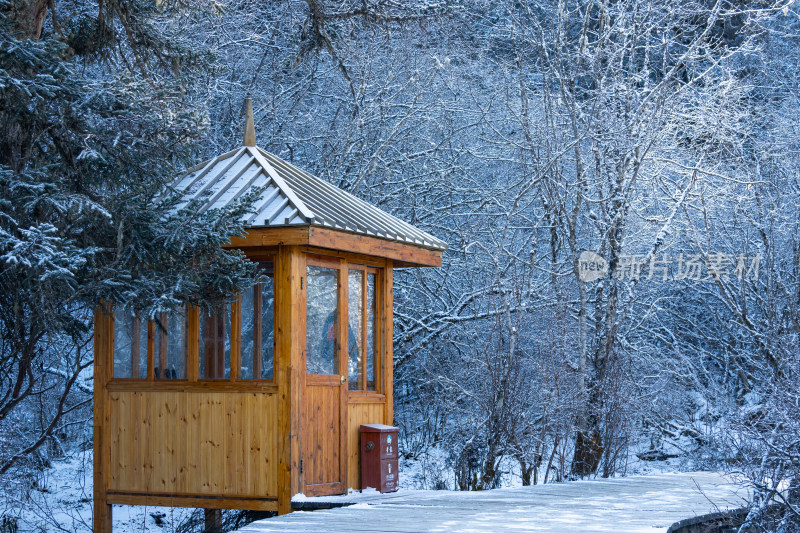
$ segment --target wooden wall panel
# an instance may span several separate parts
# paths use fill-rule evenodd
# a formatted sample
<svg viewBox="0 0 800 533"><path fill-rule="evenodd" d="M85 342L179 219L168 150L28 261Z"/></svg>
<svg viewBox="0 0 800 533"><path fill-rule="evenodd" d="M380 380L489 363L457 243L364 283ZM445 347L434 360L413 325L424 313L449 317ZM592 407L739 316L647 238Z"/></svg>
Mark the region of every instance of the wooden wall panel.
<svg viewBox="0 0 800 533"><path fill-rule="evenodd" d="M110 457L109 490L127 493L140 493L277 498L277 395L250 392L184 393L173 391L159 392L114 392L109 395L110 425Z"/></svg>
<svg viewBox="0 0 800 533"><path fill-rule="evenodd" d="M360 436L359 429L361 424L385 424L385 405L382 403L351 403L348 407L348 427L347 431L348 447L347 488L361 489L360 450Z"/></svg>
<svg viewBox="0 0 800 533"><path fill-rule="evenodd" d="M224 451L223 447L225 415L222 402L222 393L210 393L196 399L200 404L200 409L197 440L193 444L197 447L194 455L198 458L199 464L196 471L189 471L189 477L199 479L196 483L189 482L191 488L205 494L221 494L223 489L222 479L225 472Z"/></svg>

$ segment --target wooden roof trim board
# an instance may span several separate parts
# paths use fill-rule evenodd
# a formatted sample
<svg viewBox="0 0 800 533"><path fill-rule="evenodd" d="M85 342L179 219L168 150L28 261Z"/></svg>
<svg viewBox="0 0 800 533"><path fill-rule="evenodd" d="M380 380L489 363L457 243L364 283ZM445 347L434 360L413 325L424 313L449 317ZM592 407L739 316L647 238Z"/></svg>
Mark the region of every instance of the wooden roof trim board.
<svg viewBox="0 0 800 533"><path fill-rule="evenodd" d="M294 226L296 227L252 228L247 230L246 235L232 237L228 248L248 249L253 252L258 248L267 248L286 245L308 246L392 259L396 268L426 266L441 266L442 262L441 250L421 247L413 244L351 233L318 226Z"/></svg>
<svg viewBox="0 0 800 533"><path fill-rule="evenodd" d="M442 263L442 251L437 249L429 249L402 242L349 233L340 232L313 226L309 228L309 245L325 248L350 251L354 253L383 257L394 260L394 267L399 268L410 266L425 266L440 267Z"/></svg>

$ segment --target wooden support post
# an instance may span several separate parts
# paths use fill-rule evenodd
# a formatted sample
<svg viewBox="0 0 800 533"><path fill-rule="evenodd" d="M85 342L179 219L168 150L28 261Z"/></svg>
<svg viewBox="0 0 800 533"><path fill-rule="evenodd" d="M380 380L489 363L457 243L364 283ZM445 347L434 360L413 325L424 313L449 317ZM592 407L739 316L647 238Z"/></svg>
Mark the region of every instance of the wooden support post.
<svg viewBox="0 0 800 533"><path fill-rule="evenodd" d="M306 266L305 257L301 252L300 247L291 247L291 274L290 293L293 297L291 304L292 311L291 338L291 372L290 377L291 419L290 434L292 471L290 493L293 495L301 492L302 483L301 438L301 427L302 391L305 383L306 321L305 307L306 297ZM291 510L291 500L287 505Z"/></svg>
<svg viewBox="0 0 800 533"><path fill-rule="evenodd" d="M204 511L204 533L222 533L222 513L220 509L210 509L206 508Z"/></svg>
<svg viewBox="0 0 800 533"><path fill-rule="evenodd" d="M216 326L215 345L215 373L209 377L218 378L225 378L225 314L226 310L224 306L220 306L215 321Z"/></svg>
<svg viewBox="0 0 800 533"><path fill-rule="evenodd" d="M369 269L364 269L362 277L361 301L361 307L362 311L361 322L359 326L361 329L361 344L359 347L361 354L361 367L359 370L360 375L358 382L358 388L361 390L368 390L369 378L367 374L368 363L367 359L368 355L367 346L368 331L367 324L370 311L368 304L368 280L370 273ZM373 348L372 356L374 364L374 357L375 353ZM373 328L377 325L373 320Z"/></svg>
<svg viewBox="0 0 800 533"><path fill-rule="evenodd" d="M300 491L300 473L299 469L300 453L300 383L305 345L305 334L303 310L305 298L305 264L298 246L280 248L275 267L275 330L274 334L275 348L275 378L278 385L278 436L280 434L278 456L278 513L283 514L291 512L291 497Z"/></svg>
<svg viewBox="0 0 800 533"><path fill-rule="evenodd" d="M111 306L106 304L95 307L94 324L94 394L93 417L93 447L94 451L93 470L93 502L94 506L93 529L95 533L112 533L112 507L107 502L106 493L108 486L108 478L110 466L110 458L109 440L110 434L107 383L111 375L109 367L113 352L114 321L111 312Z"/></svg>
<svg viewBox="0 0 800 533"><path fill-rule="evenodd" d="M340 257L338 276L337 317L339 330L338 337L341 341L335 349L336 358L335 369L336 373L340 375L342 380L338 390L339 427L336 432L339 438L338 455L339 460L337 481L342 482L344 491L346 493L347 469L347 395L349 385L344 377L347 373L347 367L349 363L350 335L349 311L348 307L349 289L349 274L346 260ZM363 342L359 347L359 351L363 346ZM362 321L364 311L362 306ZM362 283L364 274L362 270ZM332 465L335 469L337 465Z"/></svg>
<svg viewBox="0 0 800 533"><path fill-rule="evenodd" d="M214 318L215 314L212 310L205 310L200 319L204 321L204 336L202 340L204 352L204 369L203 378L208 379L215 376L215 364L216 360L215 351L216 344L215 339L216 323Z"/></svg>
<svg viewBox="0 0 800 533"><path fill-rule="evenodd" d="M147 335L148 339L147 348L147 379L151 381L154 379L154 360L155 338L154 322L150 319L147 326Z"/></svg>

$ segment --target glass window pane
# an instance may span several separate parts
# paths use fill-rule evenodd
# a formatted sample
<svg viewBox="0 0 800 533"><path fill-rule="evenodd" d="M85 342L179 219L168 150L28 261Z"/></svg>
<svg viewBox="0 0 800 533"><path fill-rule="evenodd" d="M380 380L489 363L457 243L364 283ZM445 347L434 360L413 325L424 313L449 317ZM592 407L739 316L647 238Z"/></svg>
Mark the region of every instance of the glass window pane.
<svg viewBox="0 0 800 533"><path fill-rule="evenodd" d="M241 362L240 379L273 379L273 319L274 297L273 262L262 262L260 266L260 283L255 284L242 294L241 301L242 326L241 341Z"/></svg>
<svg viewBox="0 0 800 533"><path fill-rule="evenodd" d="M205 310L200 315L200 340L199 375L200 379L225 379L230 377L230 337L231 325L230 306L224 305L211 311Z"/></svg>
<svg viewBox="0 0 800 533"><path fill-rule="evenodd" d="M167 367L167 379L186 379L187 348L188 332L188 325L185 307L181 308L170 314L170 319L168 323Z"/></svg>
<svg viewBox="0 0 800 533"><path fill-rule="evenodd" d="M239 375L240 379L254 379L254 374L255 370L254 366L260 359L254 359L254 351L259 350L257 344L260 339L258 333L260 314L255 313L256 308L260 306L260 291L258 286L253 286L242 292L240 299L241 311L241 354L240 358L241 364Z"/></svg>
<svg viewBox="0 0 800 533"><path fill-rule="evenodd" d="M120 309L115 310L114 335L114 361L113 378L146 379L147 375L147 322L139 319L131 309Z"/></svg>
<svg viewBox="0 0 800 533"><path fill-rule="evenodd" d="M336 350L337 346L337 296L338 270L330 268L308 265L307 271L306 332L307 337L306 352L306 373L311 374L337 374Z"/></svg>
<svg viewBox="0 0 800 533"><path fill-rule="evenodd" d="M350 269L348 277L348 361L349 389L354 390L363 389L362 351L363 321L363 271Z"/></svg>
<svg viewBox="0 0 800 533"><path fill-rule="evenodd" d="M261 356L261 379L273 379L273 352L274 342L273 338L274 318L274 287L273 264L270 263L264 267L269 270L264 272L266 277L262 280L261 287Z"/></svg>
<svg viewBox="0 0 800 533"><path fill-rule="evenodd" d="M366 297L367 301L366 320L366 386L366 390L377 390L378 376L378 366L375 360L375 348L376 337L375 333L376 321L376 295L375 291L376 285L376 275L373 273L367 273L367 292Z"/></svg>
<svg viewBox="0 0 800 533"><path fill-rule="evenodd" d="M187 329L185 310L180 309L169 313L159 314L154 322L155 337L154 358L154 373L155 379L186 379L186 360L187 356L186 345L186 327Z"/></svg>

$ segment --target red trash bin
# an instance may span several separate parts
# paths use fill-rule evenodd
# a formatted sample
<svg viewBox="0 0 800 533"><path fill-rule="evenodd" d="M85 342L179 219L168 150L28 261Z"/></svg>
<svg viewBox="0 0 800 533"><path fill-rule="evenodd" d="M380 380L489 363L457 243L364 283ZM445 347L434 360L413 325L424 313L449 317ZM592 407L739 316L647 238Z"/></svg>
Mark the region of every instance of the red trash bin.
<svg viewBox="0 0 800 533"><path fill-rule="evenodd" d="M370 487L377 489L382 493L393 492L398 489L398 434L399 428L381 424L368 424L360 426L361 454L361 485L362 489Z"/></svg>

